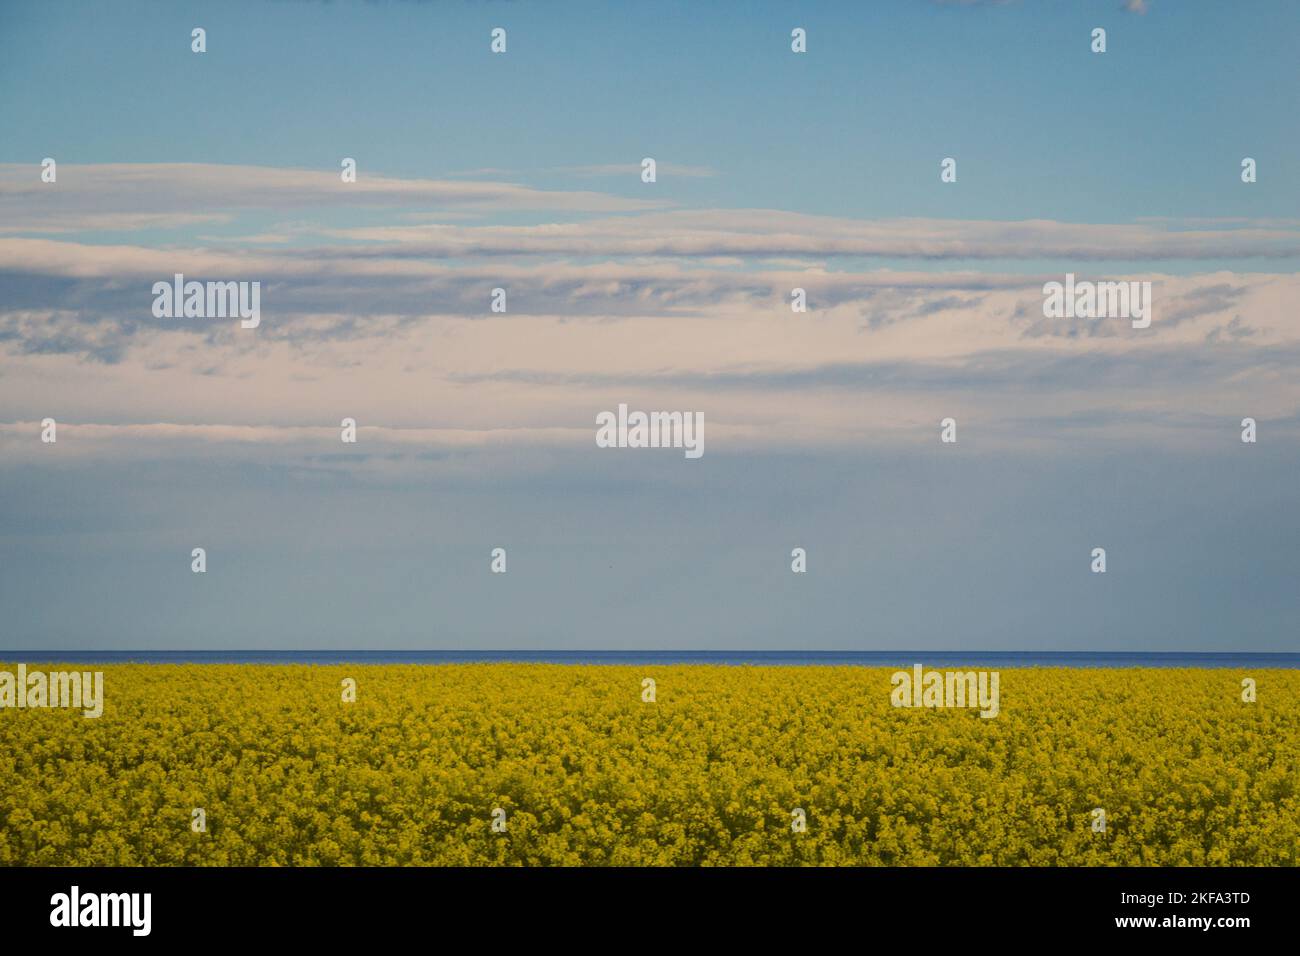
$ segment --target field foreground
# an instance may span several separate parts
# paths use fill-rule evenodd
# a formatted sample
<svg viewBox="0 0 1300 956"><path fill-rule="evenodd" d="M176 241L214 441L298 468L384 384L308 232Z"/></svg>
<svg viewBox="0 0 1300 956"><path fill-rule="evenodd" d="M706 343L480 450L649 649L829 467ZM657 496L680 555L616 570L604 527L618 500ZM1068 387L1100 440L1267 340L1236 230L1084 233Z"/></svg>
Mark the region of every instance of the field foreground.
<svg viewBox="0 0 1300 956"><path fill-rule="evenodd" d="M1287 670L1004 669L999 716L984 720L975 711L891 707L890 669L836 667L612 666L517 664L339 666L335 665L103 665L104 716L88 719L72 710L0 709L0 865L1063 865L1296 865L1300 858L1300 672ZM1257 681L1258 701L1242 701L1243 677ZM344 678L356 680L356 702L343 701ZM655 679L655 702L642 701L645 677ZM804 812L806 832L792 832L796 808ZM1105 810L1105 831L1095 832L1096 809Z"/></svg>

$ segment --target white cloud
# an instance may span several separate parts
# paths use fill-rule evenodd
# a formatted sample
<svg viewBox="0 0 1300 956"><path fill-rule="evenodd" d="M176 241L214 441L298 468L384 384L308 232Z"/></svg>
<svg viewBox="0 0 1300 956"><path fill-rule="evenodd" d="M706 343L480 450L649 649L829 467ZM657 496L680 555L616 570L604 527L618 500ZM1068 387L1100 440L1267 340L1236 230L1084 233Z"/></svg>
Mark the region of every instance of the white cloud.
<svg viewBox="0 0 1300 956"><path fill-rule="evenodd" d="M589 191L549 191L503 182L409 179L382 176L360 168L356 183L342 183L339 169L301 169L188 163L63 165L59 165L57 184L42 183L39 165L0 164L0 202L5 210L5 231L37 231L142 228L183 222L177 218L231 213L240 210L318 210L324 205L338 207L442 210L448 207L481 211L623 212L661 208L667 203L651 199L627 199Z"/></svg>

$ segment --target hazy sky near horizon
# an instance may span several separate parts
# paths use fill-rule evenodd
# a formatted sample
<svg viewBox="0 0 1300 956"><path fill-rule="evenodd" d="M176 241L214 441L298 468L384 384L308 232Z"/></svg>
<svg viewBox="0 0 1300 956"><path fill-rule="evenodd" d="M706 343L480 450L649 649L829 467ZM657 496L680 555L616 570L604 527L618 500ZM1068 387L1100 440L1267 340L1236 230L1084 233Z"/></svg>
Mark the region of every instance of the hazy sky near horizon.
<svg viewBox="0 0 1300 956"><path fill-rule="evenodd" d="M560 3L501 2L39 3L0 3L0 648L847 648L1291 651L1300 646L1300 312L1299 4L1198 2ZM706 453L595 447L595 416L618 407L702 412ZM1154 320L1044 318L1042 284L1065 277L1152 282ZM152 284L174 276L261 283L261 321L154 317ZM957 419L957 444L938 441L944 417ZM359 442L339 441L344 417L358 420ZM494 547L507 549L508 573L489 572ZM794 547L808 549L808 573L790 572ZM488 50L493 27L507 29L507 53ZM1107 549L1107 573L1090 573L1092 548ZM790 52L792 28L806 28L808 53ZM790 311L793 287L807 289L809 312ZM1092 28L1107 29L1107 53L1090 52ZM192 548L207 549L207 573L190 572ZM58 420L58 442L40 442L43 418ZM206 29L207 53L191 53L191 28ZM1245 416L1258 420L1258 443L1240 441ZM494 287L508 290L507 313L490 312ZM658 181L641 182L641 158L656 158ZM1242 157L1257 160L1258 182L1241 182ZM939 181L944 157L957 159L957 182ZM340 181L342 158L357 160L357 182ZM41 182L43 158L57 160L57 182Z"/></svg>

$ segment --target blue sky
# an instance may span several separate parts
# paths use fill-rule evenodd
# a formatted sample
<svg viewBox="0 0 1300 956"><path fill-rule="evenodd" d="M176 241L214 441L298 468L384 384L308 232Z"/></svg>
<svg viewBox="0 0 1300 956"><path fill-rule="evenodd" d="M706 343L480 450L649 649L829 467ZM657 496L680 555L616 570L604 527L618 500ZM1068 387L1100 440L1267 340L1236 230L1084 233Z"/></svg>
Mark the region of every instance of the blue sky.
<svg viewBox="0 0 1300 956"><path fill-rule="evenodd" d="M539 647L1295 650L1300 359L1300 145L1296 3L1098 2L592 4L450 2L3 3L0 21L0 647ZM1041 316L1041 283L1066 274L1153 282L1157 317L1148 331L1117 321L1054 322ZM190 278L261 281L265 321L259 329L152 317L151 283L183 270ZM708 440L704 458L594 447L594 415L621 404L703 412ZM489 290L509 288L509 314L489 313ZM361 423L357 446L338 442L341 417ZM958 419L958 444L939 445L939 419ZM1261 422L1257 445L1239 441L1244 415ZM790 313L792 287L807 288L811 312ZM1088 572L1092 547L1108 548L1107 574ZM809 549L809 574L790 573L794 546ZM56 446L37 440L45 416L60 422ZM487 571L495 546L508 548L508 574ZM194 546L209 548L209 572L189 572ZM957 158L958 182L939 183L939 160ZM343 156L357 158L359 183L339 182ZM489 52L489 30L508 30L508 53ZM808 30L808 54L790 53L793 27ZM640 182L643 156L659 161L658 182ZM190 52L192 27L206 28L208 53ZM1259 182L1240 182L1244 156L1258 160ZM45 156L58 160L57 184L39 182ZM1095 26L1107 29L1107 53L1089 52Z"/></svg>
<svg viewBox="0 0 1300 956"><path fill-rule="evenodd" d="M1300 69L1293 54L1300 9L1291 3L1151 2L1147 15L1127 14L1119 1L965 4L916 2L692 4L445 2L130 3L5 4L0 114L7 118L0 159L28 163L50 154L97 162L173 161L332 168L336 154L355 155L371 172L408 177L438 176L484 168L506 168L533 186L572 185L549 168L638 161L645 155L717 169L717 178L662 183L678 198L691 202L873 217L913 216L1106 222L1148 216L1300 216L1300 128L1286 120L1300 109ZM1242 154L1258 158L1265 173L1252 191L1228 188ZM933 170L944 155L960 160L959 190L935 191ZM509 30L509 54L490 56L487 33L497 25ZM185 38L196 24L208 30L209 53L195 57ZM809 55L789 54L791 27L809 30ZM1108 53L1092 55L1088 36L1095 25L1108 29ZM632 194L639 183L613 181L606 188Z"/></svg>

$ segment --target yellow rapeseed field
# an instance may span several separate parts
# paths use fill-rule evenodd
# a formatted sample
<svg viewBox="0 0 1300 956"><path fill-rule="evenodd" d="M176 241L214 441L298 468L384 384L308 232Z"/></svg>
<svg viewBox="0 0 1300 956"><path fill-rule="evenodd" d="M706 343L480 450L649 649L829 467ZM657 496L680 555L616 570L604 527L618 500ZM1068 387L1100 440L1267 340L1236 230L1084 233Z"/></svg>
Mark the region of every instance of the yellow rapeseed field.
<svg viewBox="0 0 1300 956"><path fill-rule="evenodd" d="M104 714L95 720L69 710L0 710L0 865L1061 865L1296 865L1300 845L1300 671L1009 669L1001 671L1001 713L988 720L971 711L891 708L889 669L848 667L562 666L523 664L332 666L208 665L104 665ZM1258 701L1242 702L1241 678L1258 681ZM657 681L655 702L641 701L644 677ZM356 679L356 702L343 702L343 679ZM791 832L795 807L806 814L807 832ZM1094 807L1106 811L1106 832L1093 832ZM193 831L194 809L204 810L205 831ZM496 808L504 810L505 832L492 830Z"/></svg>

